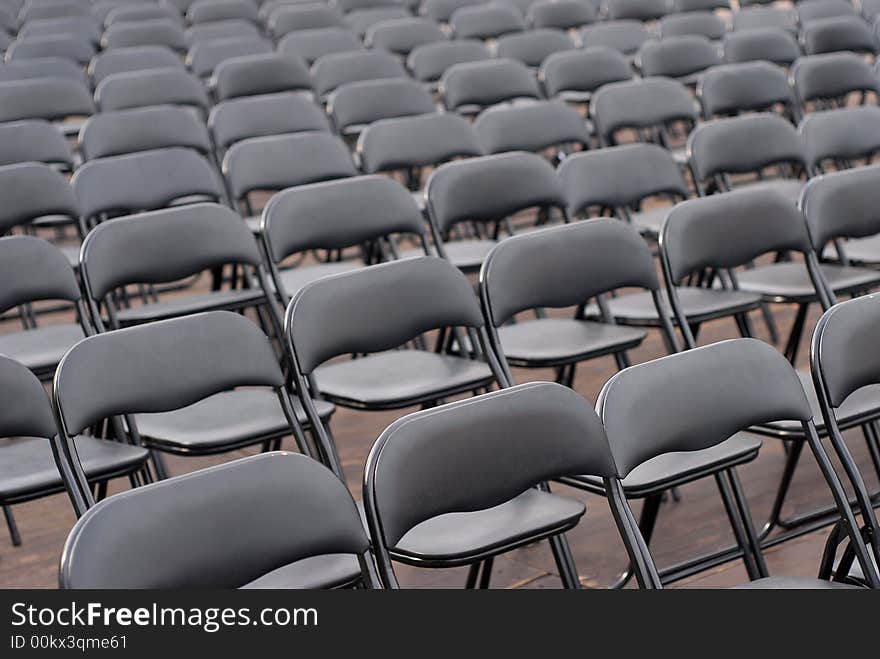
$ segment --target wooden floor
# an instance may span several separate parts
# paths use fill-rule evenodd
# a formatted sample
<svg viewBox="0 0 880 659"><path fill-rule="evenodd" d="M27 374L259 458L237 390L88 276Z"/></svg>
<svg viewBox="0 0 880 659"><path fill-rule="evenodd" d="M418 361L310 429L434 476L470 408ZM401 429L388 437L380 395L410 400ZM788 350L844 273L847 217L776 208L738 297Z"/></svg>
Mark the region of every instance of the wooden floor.
<svg viewBox="0 0 880 659"><path fill-rule="evenodd" d="M14 548L0 528L0 588L55 588L60 553L66 534L75 520L65 494L13 507L24 543ZM660 567L733 543L732 535L713 479L681 487L681 500L664 502L651 548ZM586 501L587 517L568 535L583 585L594 587L609 585L626 566L626 557L604 499L557 485L555 491ZM391 413L372 413L339 409L331 422L352 493L360 499L363 461L376 436L394 419L410 410ZM495 561L494 587L553 588L561 587L551 553L546 541L514 552ZM758 459L739 470L757 524L761 524L766 516L782 469L784 455L781 443L767 439ZM819 531L768 550L766 556L771 574L815 576L827 531ZM805 458L797 475L788 511L803 511L830 502L830 494L810 458ZM402 567L398 570L403 587L462 587L465 577L465 569L431 570ZM583 364L578 370L576 390L593 402L603 383L615 372L615 363L610 357ZM676 587L719 587L744 581L747 577L738 560L679 582ZM173 474L181 474L224 460L246 455L249 451L240 451L218 458L173 458L168 461ZM732 321L719 321L703 326L701 344L736 336L736 327ZM634 363L661 356L664 351L658 335L652 331L643 345L629 353ZM878 483L861 441L855 435L851 442L871 488ZM793 317L793 308L775 307L781 333L785 335ZM551 371L515 371L518 381L553 379ZM766 338L766 329L759 315L753 313L753 324L759 336ZM800 367L806 367L806 336L799 361ZM807 328L811 332L819 313L814 308ZM111 485L111 492L129 486L126 480ZM2 323L0 331L13 330L9 323ZM284 445L292 450L292 441Z"/></svg>

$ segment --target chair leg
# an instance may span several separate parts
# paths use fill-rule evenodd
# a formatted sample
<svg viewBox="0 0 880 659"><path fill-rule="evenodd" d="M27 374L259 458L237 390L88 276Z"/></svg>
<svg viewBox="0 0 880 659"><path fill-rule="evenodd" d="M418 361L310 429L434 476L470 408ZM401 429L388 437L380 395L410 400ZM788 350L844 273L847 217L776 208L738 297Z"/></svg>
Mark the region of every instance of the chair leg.
<svg viewBox="0 0 880 659"><path fill-rule="evenodd" d="M12 543L15 546L21 546L21 537L10 506L3 505L3 510Z"/></svg>
<svg viewBox="0 0 880 659"><path fill-rule="evenodd" d="M779 334L775 320L771 310L767 304L762 302L760 306L760 310L762 315L770 337L772 343L777 344L779 341Z"/></svg>
<svg viewBox="0 0 880 659"><path fill-rule="evenodd" d="M729 521L737 542L743 553L743 560L750 580L755 580L761 577L753 555L749 545L738 514L729 485L722 472L715 473L715 478Z"/></svg>
<svg viewBox="0 0 880 659"><path fill-rule="evenodd" d="M796 467L803 449L804 442L799 441L791 443L789 451L781 478L776 497L767 521L759 534L760 539L765 539L769 534L781 521L781 513L785 498L791 485Z"/></svg>
<svg viewBox="0 0 880 659"><path fill-rule="evenodd" d="M481 589L488 589L490 584L494 558L490 558L484 561L482 565L482 572L480 576L478 588Z"/></svg>
<svg viewBox="0 0 880 659"><path fill-rule="evenodd" d="M796 360L799 349L800 342L803 332L808 310L808 304L800 304L798 308L784 352L784 354L790 363L794 364Z"/></svg>
<svg viewBox="0 0 880 659"><path fill-rule="evenodd" d="M156 473L157 480L163 480L168 478L168 472L165 464L164 457L160 452L150 449L150 456L154 466Z"/></svg>
<svg viewBox="0 0 880 659"><path fill-rule="evenodd" d="M656 523L664 493L660 493L648 496L644 500L638 523L639 529L644 539L646 546L649 545ZM612 586L612 588L617 589L623 588L633 576L633 567L630 563L626 569Z"/></svg>
<svg viewBox="0 0 880 659"><path fill-rule="evenodd" d="M767 577L769 574L763 554L759 539L758 539L749 507L742 486L735 468L732 468L726 471L726 477L728 481L734 497L734 501L740 515L748 543L754 557L756 566L761 577Z"/></svg>
<svg viewBox="0 0 880 659"><path fill-rule="evenodd" d="M551 537L549 540L564 588L569 589L580 589L581 587L576 568L568 543L563 534L559 534Z"/></svg>
<svg viewBox="0 0 880 659"><path fill-rule="evenodd" d="M465 586L466 589L473 589L475 588L480 574L480 570L482 563L477 562L470 565L468 574Z"/></svg>

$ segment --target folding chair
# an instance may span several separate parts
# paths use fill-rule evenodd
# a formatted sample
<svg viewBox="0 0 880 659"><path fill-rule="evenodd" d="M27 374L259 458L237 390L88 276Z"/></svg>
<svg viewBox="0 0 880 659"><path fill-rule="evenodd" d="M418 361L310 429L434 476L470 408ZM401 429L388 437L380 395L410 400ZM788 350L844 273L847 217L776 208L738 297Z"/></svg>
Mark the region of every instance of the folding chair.
<svg viewBox="0 0 880 659"><path fill-rule="evenodd" d="M268 30L277 41L289 33L307 29L316 29L332 27L343 28L347 27L343 16L340 11L330 5L309 3L301 5L293 4L281 7L276 11L272 13L267 23Z"/></svg>
<svg viewBox="0 0 880 659"><path fill-rule="evenodd" d="M659 237L662 224L670 208L668 204L644 206L644 202L650 199L657 201L665 199L673 203L689 198L690 192L679 167L668 151L656 145L638 143L595 150L591 152L570 156L559 166L558 173L563 182L570 218L588 216L591 209L612 214L624 221L631 223L641 232L655 238Z"/></svg>
<svg viewBox="0 0 880 659"><path fill-rule="evenodd" d="M113 74L140 71L161 68L177 68L183 70L184 66L182 59L173 51L164 46L141 46L143 47L120 48L102 52L95 56L88 66L89 74L95 86L99 85L104 79Z"/></svg>
<svg viewBox="0 0 880 659"><path fill-rule="evenodd" d="M611 20L634 20L643 22L657 20L664 16L670 9L666 2L662 0L606 0L604 7L607 18Z"/></svg>
<svg viewBox="0 0 880 659"><path fill-rule="evenodd" d="M505 385L504 375L490 349L478 302L468 279L447 261L434 257L423 257L378 264L352 272L319 279L300 289L288 306L284 322L287 344L293 359L295 384L312 426L321 437L317 443L326 451L321 460L341 475L340 462L326 426L320 420L308 393L342 406L363 410L394 410L418 405L430 407L452 396L486 390L494 384ZM437 352L426 349L423 334L437 329ZM367 355L354 359L326 364L332 358L348 354ZM454 340L458 347L457 355L443 349ZM414 341L419 348L394 350Z"/></svg>
<svg viewBox="0 0 880 659"><path fill-rule="evenodd" d="M594 46L588 48L562 52L551 55L544 60L538 74L538 78L547 97L574 103L588 103L594 93L603 85L632 79L634 74L629 64L623 55L617 51L604 46ZM573 0L581 5L580 0Z"/></svg>
<svg viewBox="0 0 880 659"><path fill-rule="evenodd" d="M336 130L343 136L356 136L365 128L378 120L433 113L436 109L433 98L423 85L410 79L400 78L363 81L343 84L330 95L327 102L327 111Z"/></svg>
<svg viewBox="0 0 880 659"><path fill-rule="evenodd" d="M700 102L704 118L709 119L717 117L734 116L742 113L780 110L778 114L796 123L801 115L801 109L787 74L781 67L765 61L755 61L717 66L707 71L702 75L697 87L697 95Z"/></svg>
<svg viewBox="0 0 880 659"><path fill-rule="evenodd" d="M103 79L97 86L95 92L95 102L102 112L158 105L175 105L188 106L206 112L210 104L204 85L195 77L183 69L175 68L162 68L112 74Z"/></svg>
<svg viewBox="0 0 880 659"><path fill-rule="evenodd" d="M743 187L777 190L796 203L804 184L797 174L808 174L803 144L800 136L793 125L778 115L765 113L756 113L731 118L717 119L700 124L689 134L687 146L691 171L698 194L704 195L715 189L720 191ZM742 175L754 173L758 180L732 184L730 175ZM778 168L778 178L765 178L761 172L770 167Z"/></svg>
<svg viewBox="0 0 880 659"><path fill-rule="evenodd" d="M539 101L533 104L519 106L490 108L480 114L474 123L474 129L486 155L510 151L521 151L540 152L550 149L558 160L564 160L569 152L590 148L590 135L583 117L573 108L559 101Z"/></svg>
<svg viewBox="0 0 880 659"><path fill-rule="evenodd" d="M74 157L70 144L62 132L47 121L38 120L18 121L0 123L0 166L29 162L36 162L50 165L62 171L71 171L74 167Z"/></svg>
<svg viewBox="0 0 880 659"><path fill-rule="evenodd" d="M723 42L724 58L727 63L735 63L760 60L765 60L778 65L788 67L801 55L800 47L795 37L791 32L785 29L776 27L760 27L753 29L735 31L726 35Z"/></svg>
<svg viewBox="0 0 880 659"><path fill-rule="evenodd" d="M537 154L514 152L450 162L437 168L428 179L426 195L428 213L434 245L438 254L465 272L474 272L479 270L486 256L504 232L511 234L516 233L511 217L530 209L539 209L531 222L533 226L551 222L553 211L560 213L563 223L568 221L566 200L561 181L549 163ZM450 240L456 234L474 236L470 239Z"/></svg>
<svg viewBox="0 0 880 659"><path fill-rule="evenodd" d="M791 8L772 5L770 6L757 6L745 7L733 13L731 20L734 31L742 31L766 28L778 28L797 34L797 13Z"/></svg>
<svg viewBox="0 0 880 659"><path fill-rule="evenodd" d="M32 79L45 78L59 78L68 79L78 84L82 84L86 82L82 69L76 62L63 58L48 57L22 60L4 63L0 68L0 82L9 82Z"/></svg>
<svg viewBox="0 0 880 659"><path fill-rule="evenodd" d="M809 22L826 18L842 16L853 16L857 14L856 8L850 3L845 0L802 0L796 7L798 21L802 28L806 26Z"/></svg>
<svg viewBox="0 0 880 659"><path fill-rule="evenodd" d="M429 20L413 17L388 20L382 21L373 25L367 30L364 41L368 47L382 49L399 56L405 58L416 48L422 45L444 41L447 37L437 24Z"/></svg>
<svg viewBox="0 0 880 659"><path fill-rule="evenodd" d="M524 64L510 59L497 59L489 61L472 62L454 65L446 70L440 82L440 89L446 109L465 115L473 115L490 106L526 99L539 99L541 95L536 78Z"/></svg>
<svg viewBox="0 0 880 659"><path fill-rule="evenodd" d="M261 232L275 288L284 305L310 282L327 276L355 270L375 263L398 258L397 237L413 238L421 245L421 255L429 253L424 223L419 208L406 189L388 178L379 176L360 176L339 180L300 186L276 194L267 205L263 213ZM290 259L304 255L310 250L325 250L334 257L318 264L286 266ZM359 252L355 258L345 257L344 251L353 248Z"/></svg>
<svg viewBox="0 0 880 659"><path fill-rule="evenodd" d="M632 535L623 534L630 555L640 556L635 569L642 574L639 582L655 589L672 580L668 569L659 572L647 547L651 529L644 521L637 525L627 502L626 481L644 470L672 464L679 469L696 456L707 456L736 440L743 444L752 440L744 432L756 425L791 418L805 436L835 499L837 512L849 526L849 535L861 561L871 570L866 548L856 529L854 515L841 484L818 437L813 421L813 414L800 381L790 365L771 346L750 338L719 343L631 367L612 377L603 388L597 404L617 468L617 476L604 481L608 496L620 516L628 520ZM703 477L714 476L752 582L739 587L763 589L801 589L849 587L830 578L780 577L768 577L766 566L734 464L720 460L703 470Z"/></svg>
<svg viewBox="0 0 880 659"><path fill-rule="evenodd" d="M218 102L238 97L287 92L311 92L312 84L310 73L304 62L291 55L263 54L239 56L223 60L216 68L214 90Z"/></svg>
<svg viewBox="0 0 880 659"><path fill-rule="evenodd" d="M169 6L157 4L146 4L136 3L129 5L120 5L113 8L108 11L106 16L103 20L103 25L108 28L115 23L136 22L158 19L168 19L173 20L179 23L183 21L179 12L176 8Z"/></svg>
<svg viewBox="0 0 880 659"><path fill-rule="evenodd" d="M395 6L387 6L366 8L352 11L347 13L345 17L345 24L363 39L369 30L374 26L390 20L402 20L410 18L412 15L408 8L398 4Z"/></svg>
<svg viewBox="0 0 880 659"><path fill-rule="evenodd" d="M580 33L580 37L583 47L603 46L615 50L628 57L634 56L643 43L649 40L651 36L644 24L638 20L606 20L583 28Z"/></svg>
<svg viewBox="0 0 880 659"><path fill-rule="evenodd" d="M504 35L525 31L526 27L522 15L511 7L497 2L463 7L454 11L448 20L454 37L464 39L496 39Z"/></svg>
<svg viewBox="0 0 880 659"><path fill-rule="evenodd" d="M457 9L464 7L479 6L485 4L487 0L423 0L420 4L419 9L420 13L436 23L441 24L449 23L452 15Z"/></svg>
<svg viewBox="0 0 880 659"><path fill-rule="evenodd" d="M519 61L531 68L539 68L547 57L555 53L573 50L575 46L571 39L564 31L554 28L540 28L521 33L510 34L500 37L496 43L496 53L497 57Z"/></svg>
<svg viewBox="0 0 880 659"><path fill-rule="evenodd" d="M723 20L711 11L700 10L666 15L659 22L660 39L682 36L701 36L714 42L722 40L727 31L727 27Z"/></svg>
<svg viewBox="0 0 880 659"><path fill-rule="evenodd" d="M34 20L28 22L22 26L18 33L18 37L32 37L58 35L68 35L82 41L86 41L96 46L100 43L102 32L100 24L90 16L74 16L59 18Z"/></svg>
<svg viewBox="0 0 880 659"><path fill-rule="evenodd" d="M464 40L460 40L434 42L418 46L412 50L407 59L407 66L415 79L430 86L436 86L446 71L455 65L473 62L482 62L491 59L491 54L485 44L478 40Z"/></svg>
<svg viewBox="0 0 880 659"><path fill-rule="evenodd" d="M471 565L467 587L489 588L493 558L529 543L548 538L565 588L580 588L576 569L564 533L578 524L585 511L583 503L551 493L545 481L567 474L590 473L606 478L614 473L614 466L597 417L582 398L561 386L548 383L527 384L408 415L389 426L374 444L367 461L364 491L364 503L382 580L387 588L399 588L392 562L433 569Z"/></svg>
<svg viewBox="0 0 880 659"><path fill-rule="evenodd" d="M81 65L87 64L95 54L95 47L88 41L68 34L56 35L41 36L20 36L10 44L6 50L5 61L14 61L50 57L56 57L70 60Z"/></svg>
<svg viewBox="0 0 880 659"><path fill-rule="evenodd" d="M257 5L249 0L196 0L187 7L186 16L188 22L194 25L204 23L235 19L248 21L253 23L257 23Z"/></svg>
<svg viewBox="0 0 880 659"><path fill-rule="evenodd" d="M799 126L799 131L803 138L807 163L813 172L822 173L827 172L826 165L830 162L834 169L846 169L855 166L857 161L864 160L866 164L871 165L874 156L880 149L880 109L875 106L859 106L809 113Z"/></svg>
<svg viewBox="0 0 880 659"><path fill-rule="evenodd" d="M598 21L597 11L592 4L578 0L538 0L530 4L526 17L527 22L533 29L552 28L567 30L577 29Z"/></svg>
<svg viewBox="0 0 880 659"><path fill-rule="evenodd" d="M183 52L187 49L186 37L183 28L178 21L171 19L155 19L128 23L119 23L111 26L106 29L102 38L102 46L105 50L126 47L164 46L174 51Z"/></svg>
<svg viewBox="0 0 880 659"><path fill-rule="evenodd" d="M357 33L345 28L331 27L296 31L285 35L278 43L277 49L280 53L296 55L307 62L311 66L316 60L325 55L344 52L359 51L363 49L363 44Z"/></svg>
<svg viewBox="0 0 880 659"><path fill-rule="evenodd" d="M207 79L212 77L217 69L224 61L245 56L270 54L274 52L273 43L261 37L232 37L221 39L211 40L194 44L187 52L186 62L193 74L202 79Z"/></svg>
<svg viewBox="0 0 880 659"><path fill-rule="evenodd" d="M641 45L636 57L636 63L644 77L661 76L675 79L687 85L694 86L702 72L721 63L721 58L716 47L706 37L697 35L668 36L660 40L650 40Z"/></svg>
<svg viewBox="0 0 880 659"><path fill-rule="evenodd" d="M255 24L246 20L236 19L231 19L197 24L187 29L185 33L188 46L191 47L198 43L217 39L234 38L245 38L254 39L260 37L260 32Z"/></svg>
<svg viewBox="0 0 880 659"><path fill-rule="evenodd" d="M617 325L610 316L597 321L584 319L584 308L590 299L601 299L621 287L638 287L648 291L664 324L666 345L678 346L665 304L660 295L660 285L649 249L636 230L616 220L602 219L549 228L501 241L487 256L480 273L480 292L490 340L509 381L514 382L510 367L555 369L558 383L573 386L576 366L582 362L612 355L620 369L629 366L627 351L640 345L647 334L643 330ZM570 307L575 310L570 318L545 317L540 309ZM540 314L534 319L518 316L527 310Z"/></svg>
<svg viewBox="0 0 880 659"><path fill-rule="evenodd" d="M853 15L847 15L813 20L802 27L801 35L805 54L811 55L841 51L850 51L874 55L878 50L877 41L870 27L861 17Z"/></svg>
<svg viewBox="0 0 880 659"><path fill-rule="evenodd" d="M791 71L795 89L801 102L805 107L810 104L817 109L824 109L846 105L847 96L853 93L859 93L863 103L869 93L880 94L880 84L872 68L863 58L853 53L840 52L807 56L798 59Z"/></svg>
<svg viewBox="0 0 880 659"><path fill-rule="evenodd" d="M320 99L324 99L335 90L346 83L395 78L407 78L407 72L399 58L382 50L370 50L365 52L336 53L322 57L313 65L312 74L316 94Z"/></svg>

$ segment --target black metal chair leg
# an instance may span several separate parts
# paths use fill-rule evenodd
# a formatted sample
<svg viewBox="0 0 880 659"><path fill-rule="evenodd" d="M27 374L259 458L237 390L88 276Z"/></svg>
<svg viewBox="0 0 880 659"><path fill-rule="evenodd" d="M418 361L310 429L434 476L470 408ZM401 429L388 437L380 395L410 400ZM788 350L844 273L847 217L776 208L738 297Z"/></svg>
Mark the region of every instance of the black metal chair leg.
<svg viewBox="0 0 880 659"><path fill-rule="evenodd" d="M3 510L12 543L15 546L21 546L21 537L10 506L3 505Z"/></svg>
<svg viewBox="0 0 880 659"><path fill-rule="evenodd" d="M734 467L726 471L726 474L729 484L746 533L746 538L751 549L760 576L765 577L769 576L769 574L748 504L747 500L737 473Z"/></svg>
<svg viewBox="0 0 880 659"><path fill-rule="evenodd" d="M773 344L778 344L779 340L779 332L775 320L769 307L766 303L762 302L760 306L760 310L769 334Z"/></svg>
<svg viewBox="0 0 880 659"><path fill-rule="evenodd" d="M644 500L638 523L639 529L644 539L646 546L649 545L655 526L663 496L663 492L646 497ZM612 588L617 589L623 588L633 576L633 567L630 563L626 569L612 586Z"/></svg>
<svg viewBox="0 0 880 659"><path fill-rule="evenodd" d="M165 464L164 457L160 452L150 449L150 456L154 466L157 480L163 480L168 478L168 472Z"/></svg>
<svg viewBox="0 0 880 659"><path fill-rule="evenodd" d="M482 570L479 581L478 588L481 589L488 589L490 584L494 558L490 558L482 563Z"/></svg>
<svg viewBox="0 0 880 659"><path fill-rule="evenodd" d="M466 582L465 587L467 589L474 589L480 574L480 570L482 563L478 562L470 565Z"/></svg>
<svg viewBox="0 0 880 659"><path fill-rule="evenodd" d="M790 363L794 364L797 358L801 339L808 311L808 304L799 304L795 319L790 332L784 352L784 354Z"/></svg>
<svg viewBox="0 0 880 659"><path fill-rule="evenodd" d="M798 441L791 444L775 500L767 521L759 534L759 538L763 541L780 522L782 506L793 479L794 473L801 454L803 450L804 442Z"/></svg>
<svg viewBox="0 0 880 659"><path fill-rule="evenodd" d="M570 549L564 535L560 535L552 536L549 540L564 588L569 589L578 589L581 587L576 568Z"/></svg>

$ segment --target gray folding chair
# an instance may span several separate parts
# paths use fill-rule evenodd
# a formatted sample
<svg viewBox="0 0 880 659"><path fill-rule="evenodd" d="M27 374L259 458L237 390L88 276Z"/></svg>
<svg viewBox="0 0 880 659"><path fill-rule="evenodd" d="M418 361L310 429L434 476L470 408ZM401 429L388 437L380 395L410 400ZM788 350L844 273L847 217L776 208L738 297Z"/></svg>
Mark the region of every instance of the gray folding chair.
<svg viewBox="0 0 880 659"><path fill-rule="evenodd" d="M322 57L313 65L312 74L316 95L323 100L335 90L346 83L380 79L407 78L406 69L398 57L382 50L370 50L365 52L352 52L331 54Z"/></svg>
<svg viewBox="0 0 880 659"><path fill-rule="evenodd" d="M474 123L474 129L486 155L510 151L521 151L540 152L551 149L558 160L564 159L570 151L588 149L590 142L590 135L583 117L573 108L559 101L540 101L533 104L519 106L490 108L480 114Z"/></svg>
<svg viewBox="0 0 880 659"><path fill-rule="evenodd" d="M205 79L212 77L217 69L224 61L245 56L270 54L274 52L273 44L265 38L259 37L231 37L206 41L194 44L187 52L186 62L193 74L200 78Z"/></svg>
<svg viewBox="0 0 880 659"><path fill-rule="evenodd" d="M301 30L334 27L343 28L347 27L343 16L339 10L327 4L319 3L309 3L307 4L291 4L279 8L271 14L267 23L268 30L275 39L279 40L287 34Z"/></svg>
<svg viewBox="0 0 880 659"><path fill-rule="evenodd" d="M859 534L845 492L816 433L812 411L800 381L790 365L771 346L753 339L736 339L689 351L631 367L612 377L603 388L597 404L617 468L617 476L604 482L613 507L627 520L634 537L623 534L630 554L641 555L635 569L642 572L640 582L658 589L678 575L658 570L649 551L644 524L637 525L626 500L625 481L650 466L663 462L681 467L683 462L698 455L709 455L734 440L751 441L742 433L757 425L791 418L806 437L835 500L837 512L849 526L849 535L861 561L870 569L867 551ZM769 578L749 509L733 465L721 463L704 474L714 476L752 582L740 587L763 589L803 589L848 587L830 579L782 576Z"/></svg>
<svg viewBox="0 0 880 659"><path fill-rule="evenodd" d="M164 46L174 51L183 52L187 49L187 42L183 28L178 21L171 19L153 19L135 22L114 24L106 29L102 38L102 46L105 50L125 47Z"/></svg>
<svg viewBox="0 0 880 659"><path fill-rule="evenodd" d="M187 20L193 25L233 19L244 20L255 23L257 19L257 4L248 0L196 0L187 7L186 16Z"/></svg>
<svg viewBox="0 0 880 659"><path fill-rule="evenodd" d="M580 38L584 47L602 46L615 50L628 57L634 56L643 43L652 38L644 24L638 20L607 20L584 27L580 33Z"/></svg>
<svg viewBox="0 0 880 659"><path fill-rule="evenodd" d="M363 49L362 41L354 31L346 28L331 27L302 30L287 34L278 43L277 49L280 53L296 55L311 65L322 56L334 53L358 51Z"/></svg>
<svg viewBox="0 0 880 659"><path fill-rule="evenodd" d="M538 0L530 4L526 17L526 21L533 29L552 28L567 30L577 29L596 22L598 18L597 12L594 6L588 2L580 0Z"/></svg>
<svg viewBox="0 0 880 659"><path fill-rule="evenodd" d="M62 78L36 78L25 80L5 82L0 83L0 122L14 121L24 119L43 119L56 123L65 134L71 134L78 131L82 117L89 117L96 109L90 92L83 82Z"/></svg>
<svg viewBox="0 0 880 659"><path fill-rule="evenodd" d="M746 6L733 13L731 19L733 30L738 31L767 28L779 28L797 34L797 13L791 8L771 5L769 6Z"/></svg>
<svg viewBox="0 0 880 659"><path fill-rule="evenodd" d="M765 60L778 65L788 67L801 55L800 47L794 35L786 29L775 27L760 27L754 29L735 31L725 36L723 48L725 61L729 63L736 63L760 60Z"/></svg>
<svg viewBox="0 0 880 659"><path fill-rule="evenodd" d="M547 57L555 53L573 50L575 46L569 36L563 31L556 28L540 28L530 30L526 32L507 35L500 37L496 42L496 53L497 57L519 61L531 68L539 68Z"/></svg>
<svg viewBox="0 0 880 659"><path fill-rule="evenodd" d="M780 110L779 114L796 123L801 115L801 109L787 74L781 67L765 61L755 61L717 66L707 71L702 75L697 87L697 95L701 105L704 118L709 119L717 117L732 116L748 112Z"/></svg>
<svg viewBox="0 0 880 659"><path fill-rule="evenodd" d="M714 42L722 40L727 31L727 27L724 21L712 11L700 10L666 15L659 21L659 30L661 39L672 37L692 35L701 36Z"/></svg>
<svg viewBox="0 0 880 659"><path fill-rule="evenodd" d="M539 209L530 222L533 226L551 222L553 211L559 212L564 222L568 221L565 196L561 180L547 161L536 154L514 152L451 162L438 167L428 179L426 195L428 215L435 247L438 254L465 272L473 272L479 270L486 256L504 232L510 234L516 232L511 217L530 209ZM457 240L450 240L455 234L473 237Z"/></svg>
<svg viewBox="0 0 880 659"><path fill-rule="evenodd" d="M327 110L336 129L341 135L355 137L370 124L383 119L429 114L436 110L433 98L423 85L411 79L401 78L363 81L343 84L330 95L327 102Z"/></svg>
<svg viewBox="0 0 880 659"><path fill-rule="evenodd" d="M184 69L183 61L175 52L164 46L140 46L142 47L121 48L104 51L95 56L88 67L89 74L95 86L99 85L104 79L113 74L147 70L148 69L162 69L173 68Z"/></svg>
<svg viewBox="0 0 880 659"><path fill-rule="evenodd" d="M587 403L574 392L550 383L535 383L515 387L406 416L389 426L374 444L367 461L364 491L364 501L382 582L389 588L399 588L392 561L427 569L471 565L467 587L489 588L493 558L527 544L548 538L565 588L579 588L578 575L564 533L577 525L586 510L582 503L551 493L545 481L569 474L590 473L608 479L615 470L601 426Z"/></svg>
<svg viewBox="0 0 880 659"><path fill-rule="evenodd" d="M507 34L525 31L526 27L522 15L511 7L497 2L491 2L474 6L462 7L454 11L448 20L454 37L464 39L495 39Z"/></svg>
<svg viewBox="0 0 880 659"><path fill-rule="evenodd" d="M0 82L7 82L40 78L64 78L83 85L86 81L81 66L68 59L53 57L45 57L4 63L0 68Z"/></svg>
<svg viewBox="0 0 880 659"><path fill-rule="evenodd" d="M29 162L35 162L48 164L62 171L71 171L74 167L74 157L70 144L62 132L56 127L44 120L25 120L0 123L0 166Z"/></svg>
<svg viewBox="0 0 880 659"><path fill-rule="evenodd" d="M408 56L415 48L427 44L444 41L447 37L437 24L427 19L413 17L388 20L382 21L373 25L367 30L364 40L367 47L382 49L404 58Z"/></svg>
<svg viewBox="0 0 880 659"><path fill-rule="evenodd" d="M635 74L624 56L617 51L603 46L593 46L588 48L556 53L546 58L540 67L538 78L547 97L574 103L588 103L594 92L605 84L630 80ZM580 4L582 0L572 0Z"/></svg>
<svg viewBox="0 0 880 659"><path fill-rule="evenodd" d="M861 101L865 102L868 93L880 94L880 83L871 66L860 56L854 53L839 52L802 57L798 59L792 68L791 73L797 95L803 105L811 104L818 109L823 109L845 105L849 94L856 93L861 94Z"/></svg>
<svg viewBox="0 0 880 659"><path fill-rule="evenodd" d="M872 163L874 155L880 150L880 109L875 106L859 106L809 113L799 125L799 131L803 138L807 163L813 172L824 173L829 163L833 165L832 169L846 169L852 167L862 160L868 165Z"/></svg>
<svg viewBox="0 0 880 659"><path fill-rule="evenodd" d="M204 85L195 77L183 69L175 68L162 68L111 74L103 79L97 86L95 93L95 102L102 112L158 105L178 105L194 107L206 113L210 103Z"/></svg>
<svg viewBox="0 0 880 659"><path fill-rule="evenodd" d="M7 47L5 57L6 61L17 61L37 58L54 57L68 59L79 65L86 65L96 53L95 48L92 43L75 35L63 34L53 34L42 36L20 36Z"/></svg>
<svg viewBox="0 0 880 659"><path fill-rule="evenodd" d="M447 70L458 64L485 61L491 59L491 54L485 44L478 40L455 40L451 41L439 41L418 46L411 51L407 59L407 66L416 80L431 86L436 86Z"/></svg>
<svg viewBox="0 0 880 659"><path fill-rule="evenodd" d="M695 86L701 73L708 69L721 63L721 59L717 47L704 36L696 35L666 36L661 40L649 40L640 47L636 57L636 63L644 77L659 76L675 79L687 85Z"/></svg>
<svg viewBox="0 0 880 659"><path fill-rule="evenodd" d="M214 89L217 100L221 101L237 97L288 92L311 92L312 82L310 73L304 62L291 55L268 54L246 55L223 60L216 68Z"/></svg>
<svg viewBox="0 0 880 659"><path fill-rule="evenodd" d="M524 64L510 59L496 59L490 61L472 62L453 65L445 71L440 82L440 89L445 106L448 110L467 115L476 114L490 106L526 99L539 99L541 94L536 78Z"/></svg>
<svg viewBox="0 0 880 659"><path fill-rule="evenodd" d="M187 29L185 33L187 44L191 47L195 44L216 39L233 38L257 38L260 34L258 27L254 23L241 19L232 19L198 24Z"/></svg>
<svg viewBox="0 0 880 659"><path fill-rule="evenodd" d="M877 40L871 28L861 17L854 15L847 15L813 20L802 27L801 36L805 53L809 55L841 51L850 51L873 55L877 53L878 49Z"/></svg>

